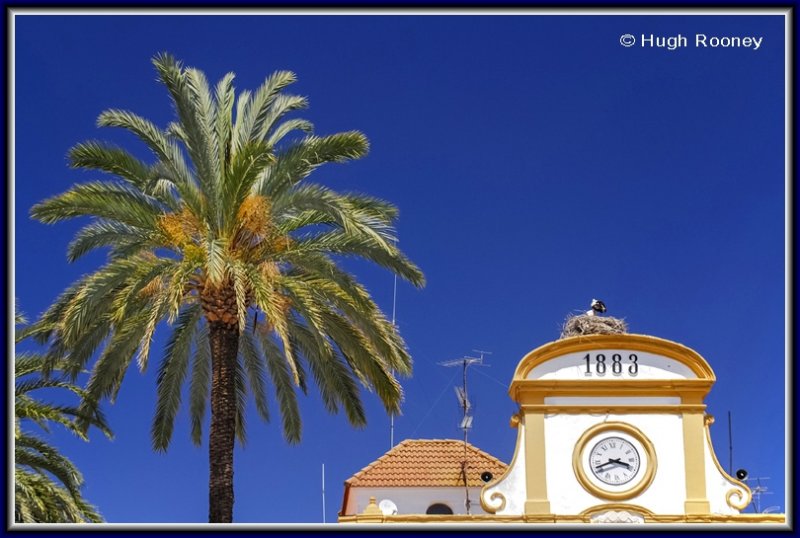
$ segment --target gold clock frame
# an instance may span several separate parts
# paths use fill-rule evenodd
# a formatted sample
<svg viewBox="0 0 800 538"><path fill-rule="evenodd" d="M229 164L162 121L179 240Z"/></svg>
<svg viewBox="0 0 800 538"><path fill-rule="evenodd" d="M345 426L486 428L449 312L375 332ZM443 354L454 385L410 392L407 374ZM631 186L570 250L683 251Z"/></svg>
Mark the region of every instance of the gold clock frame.
<svg viewBox="0 0 800 538"><path fill-rule="evenodd" d="M620 422L605 422L591 427L583 433L577 442L573 454L573 470L578 481L585 490L596 497L617 501L629 499L636 496L648 488L653 481L657 467L657 461L654 447L650 440L637 428L629 424ZM626 433L640 443L647 457L647 463L642 479L629 489L622 491L610 491L598 486L586 475L582 464L584 454L589 442L598 435L607 431L616 431Z"/></svg>

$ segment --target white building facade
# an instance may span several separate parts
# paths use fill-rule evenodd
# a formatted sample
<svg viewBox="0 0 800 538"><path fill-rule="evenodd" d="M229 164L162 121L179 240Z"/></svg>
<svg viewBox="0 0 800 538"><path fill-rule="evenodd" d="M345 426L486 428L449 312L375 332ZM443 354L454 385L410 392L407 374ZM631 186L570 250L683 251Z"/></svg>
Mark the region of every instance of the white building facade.
<svg viewBox="0 0 800 538"><path fill-rule="evenodd" d="M576 524L584 523L786 523L785 515L742 513L751 500L751 492L745 484L727 474L716 457L708 429L714 418L706 412L704 400L716 380L711 367L698 353L678 343L645 335L614 334L574 336L551 342L527 354L517 366L508 394L520 406L510 423L519 430L513 462L480 489L479 501L483 511L464 515L420 515L386 514L367 505L361 514L373 517L368 522L403 522L418 521ZM355 517L343 521L360 521Z"/></svg>

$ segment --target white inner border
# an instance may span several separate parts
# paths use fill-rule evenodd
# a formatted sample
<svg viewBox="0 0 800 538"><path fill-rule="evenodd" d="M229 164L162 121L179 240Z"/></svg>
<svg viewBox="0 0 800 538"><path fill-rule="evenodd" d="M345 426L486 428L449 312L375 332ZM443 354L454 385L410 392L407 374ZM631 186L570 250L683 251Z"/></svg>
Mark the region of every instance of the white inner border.
<svg viewBox="0 0 800 538"><path fill-rule="evenodd" d="M650 10L617 8L597 9L567 9L544 8L512 9L472 9L390 10L375 8L354 9L350 8L302 10L284 8L240 9L168 9L160 10L149 7L138 9L46 8L17 7L6 9L9 16L7 43L8 68L10 72L7 135L9 147L9 199L6 203L8 228L10 233L9 262L10 298L15 292L15 188L15 75L16 71L15 56L16 16L57 15L223 15L384 15L388 16L439 15L457 16L461 15L584 16L659 16L663 15L706 16L784 16L784 68L785 94L784 108L785 128L784 150L785 158L785 276L784 280L787 297L791 295L793 288L790 276L793 270L791 253L792 235L790 216L792 193L791 171L793 166L791 133L792 125L791 96L793 92L791 67L794 36L791 26L792 8L733 9L729 8L712 9L662 8ZM10 429L13 422L13 361L7 361L7 477L13 476L13 435ZM93 524L91 528L142 529L208 529L210 524L126 524L103 523ZM790 300L785 302L785 395L790 394L792 373L789 350L791 346L791 321ZM214 529L308 528L324 529L327 525L319 524L215 524ZM13 302L6 305L7 319L7 357L12 357L14 352ZM792 452L791 435L785 435L784 483L789 485L792 466L789 457ZM13 481L7 480L7 522L13 522ZM793 414L786 396L785 401L785 432L792 433ZM44 530L76 528L71 524L36 524L36 529ZM792 488L785 487L785 507L793 506ZM529 524L504 524L502 528L531 530ZM360 524L359 529L387 530L383 525ZM586 529L584 524L563 524L558 524L559 529L573 528ZM440 524L437 529L464 529L460 524ZM32 527L28 525L9 523L8 530ZM703 525L704 529L716 527L730 529L729 525ZM554 528L555 524L539 524L536 529ZM495 527L495 524L475 524L474 528ZM791 514L787 509L787 522L792 520ZM400 528L410 526L406 524L392 524Z"/></svg>

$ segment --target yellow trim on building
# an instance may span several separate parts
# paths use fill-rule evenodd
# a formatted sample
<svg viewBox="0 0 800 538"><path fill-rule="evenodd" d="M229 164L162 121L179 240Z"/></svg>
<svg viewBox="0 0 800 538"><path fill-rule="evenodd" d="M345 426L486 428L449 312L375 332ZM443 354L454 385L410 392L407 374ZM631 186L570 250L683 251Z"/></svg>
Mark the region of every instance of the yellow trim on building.
<svg viewBox="0 0 800 538"><path fill-rule="evenodd" d="M524 404L544 404L544 398L562 396L609 397L680 397L683 404L692 404L701 405L703 399L711 389L714 381L699 379L681 379L665 380L655 379L615 380L568 380L558 379L538 380L516 379L511 384L509 392L514 401ZM625 403L618 406L625 407Z"/></svg>
<svg viewBox="0 0 800 538"><path fill-rule="evenodd" d="M713 371L706 361L695 351L687 347L672 341L651 336L630 334L610 334L608 335L594 335L578 336L567 338L546 344L528 353L519 363L514 375L514 380L524 380L533 368L555 357L569 353L604 348L613 348L637 350L667 356L685 365L701 380L716 380Z"/></svg>
<svg viewBox="0 0 800 538"><path fill-rule="evenodd" d="M499 505L495 506L488 505L484 495L488 489L505 480L509 473L515 468L525 430L524 425L520 429L521 418L520 414L516 413L511 418L510 423L511 427L517 429L518 433L513 456L511 462L507 467L503 474L495 478L484 486L481 490L479 497L480 504L483 510L490 514L494 514L505 509L507 501L504 495L499 492L493 492L489 497L489 501L499 501Z"/></svg>
<svg viewBox="0 0 800 538"><path fill-rule="evenodd" d="M544 414L523 410L524 416L525 451L526 474L525 479L527 495L523 512L527 515L539 515L550 514L550 505L547 494L546 461L544 438Z"/></svg>
<svg viewBox="0 0 800 538"><path fill-rule="evenodd" d="M436 515L418 514L367 516L362 514L339 517L338 523L444 523L481 523L485 524L558 523L591 523L591 516L602 510L596 510L592 512L584 512L578 515L538 514L511 516L501 516L489 514L461 515ZM710 514L678 514L656 515L641 511L631 507L630 510L641 513L646 523L702 523L706 524L723 523L746 523L786 524L786 514L740 514L732 515ZM602 506L608 507L619 506L610 504Z"/></svg>
<svg viewBox="0 0 800 538"><path fill-rule="evenodd" d="M705 438L708 445L712 461L721 475L736 486L741 487L741 492L734 488L730 490L726 493L726 502L728 506L736 510L743 510L749 505L752 500L752 492L746 484L728 474L720 464L713 448L710 431L710 425L714 423L714 417L706 413L704 421ZM739 498L739 502L735 502L731 499L735 496Z"/></svg>
<svg viewBox="0 0 800 538"><path fill-rule="evenodd" d="M686 412L682 417L686 491L686 499L684 503L685 514L709 514L710 506L707 496L703 431L704 427L704 415L698 412Z"/></svg>
<svg viewBox="0 0 800 538"><path fill-rule="evenodd" d="M592 414L596 415L615 414L667 414L682 415L687 412L702 412L706 409L706 405L684 405L680 404L670 405L614 405L610 404L604 405L558 405L537 404L533 405L523 405L522 409L545 414Z"/></svg>
<svg viewBox="0 0 800 538"><path fill-rule="evenodd" d="M579 514L578 516L583 521L589 521L594 515L613 510L618 511L626 511L636 513L646 518L652 518L656 515L651 511L641 506L627 503L605 503L590 507Z"/></svg>

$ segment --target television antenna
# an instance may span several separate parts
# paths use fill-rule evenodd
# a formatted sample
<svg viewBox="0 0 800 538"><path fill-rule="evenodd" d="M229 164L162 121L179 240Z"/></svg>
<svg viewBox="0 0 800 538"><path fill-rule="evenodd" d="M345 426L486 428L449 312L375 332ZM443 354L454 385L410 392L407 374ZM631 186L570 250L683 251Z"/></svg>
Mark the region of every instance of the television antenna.
<svg viewBox="0 0 800 538"><path fill-rule="evenodd" d="M437 363L445 367L451 367L462 366L462 387L455 386L455 390L460 409L462 410L462 419L459 427L463 430L464 448L464 458L461 463L463 480L465 489L465 505L467 515L470 515L471 502L469 497L468 476L468 432L472 428L473 416L471 415L472 405L468 397L467 372L468 367L472 365L481 366L490 366L484 363L484 356L491 354L491 352L473 349L473 352L479 354L479 357L467 356L457 359Z"/></svg>
<svg viewBox="0 0 800 538"><path fill-rule="evenodd" d="M761 495L769 495L774 493L769 491L768 492L768 487L762 485L760 481L770 479L770 477L757 477L753 478L746 478L744 482L755 481L756 485L751 489L753 501L755 502L754 508L756 513L769 513L766 511L779 508L778 506L771 506L762 511L760 506L761 502Z"/></svg>

